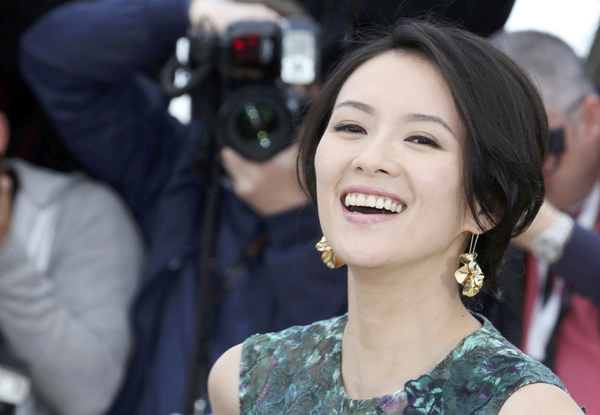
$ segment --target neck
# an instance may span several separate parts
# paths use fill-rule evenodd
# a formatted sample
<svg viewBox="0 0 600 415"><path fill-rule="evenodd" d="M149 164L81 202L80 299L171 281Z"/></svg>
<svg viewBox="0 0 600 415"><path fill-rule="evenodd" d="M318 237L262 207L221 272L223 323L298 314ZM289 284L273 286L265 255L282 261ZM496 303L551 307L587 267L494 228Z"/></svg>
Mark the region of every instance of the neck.
<svg viewBox="0 0 600 415"><path fill-rule="evenodd" d="M443 359L463 337L482 326L470 315L461 302L457 284L453 276L459 262L448 258L446 267L426 267L412 266L392 272L349 269L349 299L348 322L343 336L342 353L345 358L342 363L343 378L348 393L354 398L363 399L393 392L398 389L407 381L426 373ZM432 268L437 268L437 272L432 272Z"/></svg>

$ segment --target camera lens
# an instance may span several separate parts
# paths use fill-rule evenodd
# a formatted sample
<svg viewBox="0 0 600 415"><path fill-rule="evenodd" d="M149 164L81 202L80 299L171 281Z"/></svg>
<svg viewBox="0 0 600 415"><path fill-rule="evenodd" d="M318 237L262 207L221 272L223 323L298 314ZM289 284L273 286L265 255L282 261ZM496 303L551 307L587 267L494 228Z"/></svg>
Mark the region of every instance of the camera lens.
<svg viewBox="0 0 600 415"><path fill-rule="evenodd" d="M220 147L229 146L245 158L256 161L265 161L272 157L279 151L291 144L292 132L292 115L286 104L286 99L282 90L266 86L254 86L240 89L227 98L218 112L216 126L217 139Z"/></svg>
<svg viewBox="0 0 600 415"><path fill-rule="evenodd" d="M276 111L271 106L266 103L262 103L254 101L249 101L245 103L243 110L238 113L236 124L236 132L242 139L250 141L257 141L262 148L269 148L272 144L270 136L274 132L278 130L280 125L280 121Z"/></svg>

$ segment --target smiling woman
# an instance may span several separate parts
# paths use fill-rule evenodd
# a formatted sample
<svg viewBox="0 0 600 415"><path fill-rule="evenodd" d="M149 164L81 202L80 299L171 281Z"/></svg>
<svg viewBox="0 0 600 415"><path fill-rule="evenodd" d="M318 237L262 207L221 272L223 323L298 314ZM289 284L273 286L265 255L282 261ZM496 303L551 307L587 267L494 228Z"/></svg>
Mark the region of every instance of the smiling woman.
<svg viewBox="0 0 600 415"><path fill-rule="evenodd" d="M380 37L366 40L338 66L313 102L301 128L299 166L308 195L316 202L325 239L318 246L337 259L328 265L347 264L349 284L348 315L304 327L294 327L280 333L257 335L227 352L212 369L209 388L215 414L458 414L581 414L553 373L512 346L482 317L465 310L456 281L464 285L463 294L473 296L483 288L496 290L496 270L512 237L526 230L538 211L544 195L542 168L547 130L544 108L533 86L517 66L487 42L462 31L426 23L406 21Z"/></svg>
<svg viewBox="0 0 600 415"><path fill-rule="evenodd" d="M459 197L468 207L478 230L485 231L479 239L478 260L485 272L487 287L496 291L495 274L511 238L523 232L535 216L543 200L544 187L541 169L544 157L547 123L545 112L537 93L525 75L510 59L481 39L466 32L453 29L438 29L426 24L415 22L401 25L389 36L369 41L344 60L321 90L303 124L299 166L302 170L307 191L313 200L321 202L317 197L317 182L315 178L315 158L321 139L329 136L328 126L359 134L364 127L360 123L350 122L333 125L337 118L352 111L361 112L380 128L376 117L391 107L386 98L398 105L405 103L394 116L397 134L402 134L400 128L414 129L408 138L414 143L426 144L431 152L438 147L442 154L453 149L455 166L460 169ZM369 79L356 79L357 68ZM357 98L370 93L369 102ZM390 66L404 56L404 63ZM365 84L353 86L357 81ZM327 221L321 218L324 227ZM445 113L434 113L444 109Z"/></svg>

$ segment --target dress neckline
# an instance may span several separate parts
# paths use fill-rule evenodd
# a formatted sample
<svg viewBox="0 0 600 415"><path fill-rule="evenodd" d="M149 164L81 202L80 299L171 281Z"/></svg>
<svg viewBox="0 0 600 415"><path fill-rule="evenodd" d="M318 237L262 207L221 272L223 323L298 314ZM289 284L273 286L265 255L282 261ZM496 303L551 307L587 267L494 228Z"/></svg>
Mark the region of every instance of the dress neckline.
<svg viewBox="0 0 600 415"><path fill-rule="evenodd" d="M340 317L337 324L332 327L336 329L332 334L336 341L336 344L333 353L334 360L336 367L334 373L334 380L339 391L344 401L353 406L357 405L374 404L384 401L394 400L406 390L406 385L416 381L425 376L430 376L442 367L449 360L455 360L454 354L456 350L462 347L467 339L478 335L484 331L489 331L490 327L494 328L489 321L484 317L476 313L470 311L468 312L482 324L482 327L470 333L461 339L457 344L444 358L428 371L424 374L415 379L410 379L405 383L403 387L391 393L375 397L363 399L355 399L349 396L343 384L341 369L342 359L342 354L341 347L343 335L348 319L347 313Z"/></svg>

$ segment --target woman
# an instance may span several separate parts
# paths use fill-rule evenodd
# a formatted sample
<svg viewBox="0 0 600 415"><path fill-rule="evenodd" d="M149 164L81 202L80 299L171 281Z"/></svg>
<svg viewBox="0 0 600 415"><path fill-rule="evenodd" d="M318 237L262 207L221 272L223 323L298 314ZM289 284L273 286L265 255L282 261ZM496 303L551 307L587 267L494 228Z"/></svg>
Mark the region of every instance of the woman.
<svg viewBox="0 0 600 415"><path fill-rule="evenodd" d="M317 202L322 229L327 239L317 245L330 268L348 264L349 291L347 316L271 334L254 336L228 351L214 366L208 384L215 415L241 414L576 414L581 412L552 373L508 343L483 317L467 312L456 284L461 282L463 295L474 296L484 285L496 290L496 271L511 238L526 230L538 211L544 196L542 168L547 127L542 103L530 81L514 63L483 40L460 30L408 21L391 30L387 36L366 41L341 63L314 101L302 128L299 159L308 193Z"/></svg>

